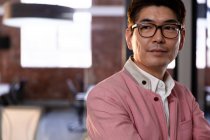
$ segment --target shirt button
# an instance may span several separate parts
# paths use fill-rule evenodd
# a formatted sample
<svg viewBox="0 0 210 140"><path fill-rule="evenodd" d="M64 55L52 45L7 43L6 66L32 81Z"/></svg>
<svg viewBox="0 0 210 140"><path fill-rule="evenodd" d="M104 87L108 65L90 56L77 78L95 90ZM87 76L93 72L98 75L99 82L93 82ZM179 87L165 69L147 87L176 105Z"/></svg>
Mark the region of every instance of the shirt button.
<svg viewBox="0 0 210 140"><path fill-rule="evenodd" d="M143 85L146 85L147 82L144 80L142 82Z"/></svg>
<svg viewBox="0 0 210 140"><path fill-rule="evenodd" d="M159 99L160 98L156 97L155 96L154 101L159 101Z"/></svg>

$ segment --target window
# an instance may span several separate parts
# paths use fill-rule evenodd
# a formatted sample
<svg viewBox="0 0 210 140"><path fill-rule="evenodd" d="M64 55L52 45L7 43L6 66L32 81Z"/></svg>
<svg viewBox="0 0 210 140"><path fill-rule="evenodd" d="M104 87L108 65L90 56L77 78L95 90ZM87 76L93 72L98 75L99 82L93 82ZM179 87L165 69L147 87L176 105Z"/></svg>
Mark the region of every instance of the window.
<svg viewBox="0 0 210 140"><path fill-rule="evenodd" d="M73 17L73 22L67 22L63 24L50 24L45 21L45 25L43 21L41 26L34 25L26 26L21 26L21 66L24 67L36 68L47 67L52 67L50 68L58 67L65 68L69 67L80 68L89 68L92 64L91 41L91 17L92 19L91 13L87 12L76 12ZM68 5L73 4L72 8L73 7L78 8L79 4L83 8L87 8L91 5L90 0L86 0L86 2L75 0L39 0L22 0L22 2L29 2L46 3L62 5Z"/></svg>
<svg viewBox="0 0 210 140"><path fill-rule="evenodd" d="M209 9L210 5L210 0L197 0L197 16L197 31L196 39L197 37L196 46L196 64L197 68L202 69L207 68L205 67L210 67L210 46L209 42L210 28L210 14L208 10L207 11L207 6Z"/></svg>
<svg viewBox="0 0 210 140"><path fill-rule="evenodd" d="M197 32L196 39L197 37L196 46L196 67L202 69L206 67L206 19L204 18L198 18L197 21L197 29L196 27L197 31L195 32Z"/></svg>

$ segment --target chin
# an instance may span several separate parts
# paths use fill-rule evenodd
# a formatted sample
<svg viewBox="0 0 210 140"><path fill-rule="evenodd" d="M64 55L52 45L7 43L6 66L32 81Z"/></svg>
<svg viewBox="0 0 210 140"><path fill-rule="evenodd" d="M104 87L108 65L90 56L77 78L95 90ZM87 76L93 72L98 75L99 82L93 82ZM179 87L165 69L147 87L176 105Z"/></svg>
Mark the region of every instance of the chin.
<svg viewBox="0 0 210 140"><path fill-rule="evenodd" d="M150 66L155 67L159 68L157 67L162 68L163 68L167 67L169 63L165 63L155 62L151 64L150 62Z"/></svg>

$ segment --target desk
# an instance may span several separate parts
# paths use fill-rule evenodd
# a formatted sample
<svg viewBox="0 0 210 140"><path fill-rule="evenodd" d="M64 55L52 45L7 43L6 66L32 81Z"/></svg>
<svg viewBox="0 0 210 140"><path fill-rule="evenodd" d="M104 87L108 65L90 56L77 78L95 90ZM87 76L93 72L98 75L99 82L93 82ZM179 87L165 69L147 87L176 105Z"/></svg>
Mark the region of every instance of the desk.
<svg viewBox="0 0 210 140"><path fill-rule="evenodd" d="M5 95L3 94L8 94L10 90L10 85L9 84L5 84L1 83L0 86L0 96Z"/></svg>

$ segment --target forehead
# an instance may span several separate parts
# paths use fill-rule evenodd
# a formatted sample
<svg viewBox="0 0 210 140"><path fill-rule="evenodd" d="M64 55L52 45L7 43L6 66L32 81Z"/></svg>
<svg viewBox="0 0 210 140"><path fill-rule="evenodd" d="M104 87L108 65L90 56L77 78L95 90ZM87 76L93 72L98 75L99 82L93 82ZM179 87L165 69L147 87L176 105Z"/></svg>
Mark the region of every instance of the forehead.
<svg viewBox="0 0 210 140"><path fill-rule="evenodd" d="M178 21L175 13L170 8L163 6L148 6L139 11L137 19L137 22L141 22L146 20L149 21L156 23L163 23L169 21Z"/></svg>

